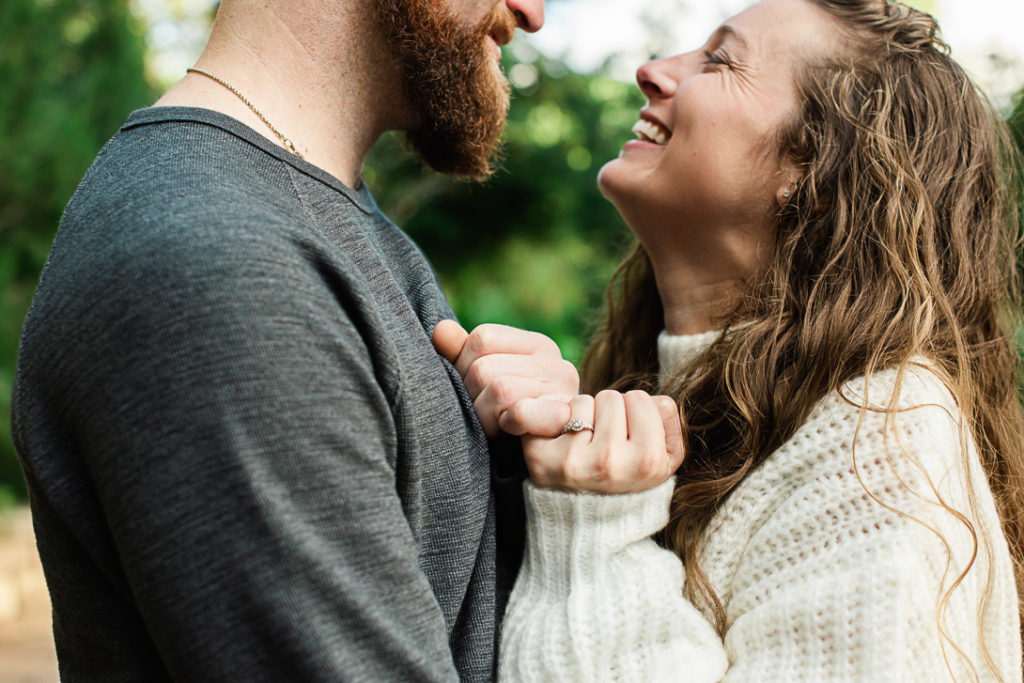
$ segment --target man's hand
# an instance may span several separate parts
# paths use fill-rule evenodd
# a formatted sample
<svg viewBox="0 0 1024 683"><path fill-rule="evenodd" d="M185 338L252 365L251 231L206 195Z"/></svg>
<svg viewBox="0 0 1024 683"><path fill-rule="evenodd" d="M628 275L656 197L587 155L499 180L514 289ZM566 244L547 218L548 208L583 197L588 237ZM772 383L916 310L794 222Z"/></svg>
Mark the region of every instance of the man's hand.
<svg viewBox="0 0 1024 683"><path fill-rule="evenodd" d="M455 321L443 320L434 328L433 341L439 353L452 362L464 381L486 434L492 438L503 432L518 436L528 433L539 436L557 436L570 417L569 402L579 392L579 377L576 368L562 357L557 345L544 335L501 325L485 324L468 333Z"/></svg>

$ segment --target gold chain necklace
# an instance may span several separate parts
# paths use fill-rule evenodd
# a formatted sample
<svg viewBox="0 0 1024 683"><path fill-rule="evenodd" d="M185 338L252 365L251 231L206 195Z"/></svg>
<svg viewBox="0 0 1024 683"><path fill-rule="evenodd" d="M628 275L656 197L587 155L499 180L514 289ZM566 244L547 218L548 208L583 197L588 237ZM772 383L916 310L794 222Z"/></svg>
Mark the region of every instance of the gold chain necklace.
<svg viewBox="0 0 1024 683"><path fill-rule="evenodd" d="M276 128L269 121L242 93L225 81L218 77L210 73L200 69L194 68L187 68L187 72L200 74L216 82L226 88L240 99L280 140L287 150L304 160L304 156L296 149L295 145Z"/></svg>

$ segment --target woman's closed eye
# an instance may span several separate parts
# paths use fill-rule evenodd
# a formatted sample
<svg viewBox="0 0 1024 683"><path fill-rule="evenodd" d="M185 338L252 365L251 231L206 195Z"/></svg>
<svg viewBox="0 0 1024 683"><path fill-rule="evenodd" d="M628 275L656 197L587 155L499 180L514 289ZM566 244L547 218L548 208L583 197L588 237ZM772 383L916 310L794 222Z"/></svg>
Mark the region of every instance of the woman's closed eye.
<svg viewBox="0 0 1024 683"><path fill-rule="evenodd" d="M720 49L713 52L705 50L704 53L705 58L704 65L706 66L720 66L733 67L733 61L725 51Z"/></svg>

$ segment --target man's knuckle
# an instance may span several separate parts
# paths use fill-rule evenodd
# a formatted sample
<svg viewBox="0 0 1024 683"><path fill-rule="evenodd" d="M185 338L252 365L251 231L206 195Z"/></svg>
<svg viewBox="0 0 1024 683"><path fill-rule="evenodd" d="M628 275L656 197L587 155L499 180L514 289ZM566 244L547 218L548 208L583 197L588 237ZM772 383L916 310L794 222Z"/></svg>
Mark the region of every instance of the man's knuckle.
<svg viewBox="0 0 1024 683"><path fill-rule="evenodd" d="M491 352L500 345L501 339L507 335L508 328L506 326L490 323L486 323L475 328L478 335L478 343L483 351Z"/></svg>
<svg viewBox="0 0 1024 683"><path fill-rule="evenodd" d="M481 325L472 330L464 348L474 355L484 355L491 344L491 334L488 330L486 325Z"/></svg>
<svg viewBox="0 0 1024 683"><path fill-rule="evenodd" d="M472 363L466 375L466 383L481 390L490 385L494 378L494 372L490 362L485 358L481 358Z"/></svg>
<svg viewBox="0 0 1024 683"><path fill-rule="evenodd" d="M556 342L547 336L539 333L535 333L534 339L539 351L545 355L549 354L561 357L561 351Z"/></svg>
<svg viewBox="0 0 1024 683"><path fill-rule="evenodd" d="M527 417L526 410L526 405L522 402L516 402L508 407L504 419L511 424L518 425L524 423Z"/></svg>
<svg viewBox="0 0 1024 683"><path fill-rule="evenodd" d="M506 376L502 376L494 379L490 384L493 399L495 403L501 406L506 406L514 402L517 397L517 384L513 378Z"/></svg>
<svg viewBox="0 0 1024 683"><path fill-rule="evenodd" d="M574 364L564 359L559 362L558 369L558 373L563 379L569 383L574 383L578 384L579 378L579 374L577 369Z"/></svg>

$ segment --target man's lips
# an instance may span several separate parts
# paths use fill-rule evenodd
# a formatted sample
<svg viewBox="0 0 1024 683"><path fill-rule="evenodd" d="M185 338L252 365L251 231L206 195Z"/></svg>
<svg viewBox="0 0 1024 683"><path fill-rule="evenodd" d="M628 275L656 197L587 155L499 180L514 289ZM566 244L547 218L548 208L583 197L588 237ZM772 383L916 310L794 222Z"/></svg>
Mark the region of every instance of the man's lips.
<svg viewBox="0 0 1024 683"><path fill-rule="evenodd" d="M515 19L503 9L496 8L490 27L487 33L489 39L493 44L496 57L500 59L501 55L501 46L508 44L513 39L516 26Z"/></svg>
<svg viewBox="0 0 1024 683"><path fill-rule="evenodd" d="M501 44L491 35L487 35L487 42L492 48L496 60L500 60L502 55L501 48Z"/></svg>

